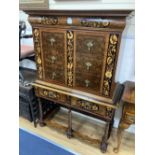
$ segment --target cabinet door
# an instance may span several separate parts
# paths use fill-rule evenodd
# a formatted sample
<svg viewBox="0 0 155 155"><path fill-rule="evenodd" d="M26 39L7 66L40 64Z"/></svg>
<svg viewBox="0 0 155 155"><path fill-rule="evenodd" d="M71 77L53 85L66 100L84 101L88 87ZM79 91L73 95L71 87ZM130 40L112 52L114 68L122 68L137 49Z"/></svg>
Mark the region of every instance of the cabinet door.
<svg viewBox="0 0 155 155"><path fill-rule="evenodd" d="M105 51L107 44L106 45L107 33L97 32L90 31L92 32L87 31L87 32L80 31L76 31L75 33L76 39L76 43L75 62L75 87L89 91L93 91L95 93L100 93L102 85L102 74L104 69L103 67Z"/></svg>
<svg viewBox="0 0 155 155"><path fill-rule="evenodd" d="M66 35L65 31L61 30L51 29L41 29L42 51L43 62L44 76L44 80L47 81L60 84L65 84L65 41Z"/></svg>

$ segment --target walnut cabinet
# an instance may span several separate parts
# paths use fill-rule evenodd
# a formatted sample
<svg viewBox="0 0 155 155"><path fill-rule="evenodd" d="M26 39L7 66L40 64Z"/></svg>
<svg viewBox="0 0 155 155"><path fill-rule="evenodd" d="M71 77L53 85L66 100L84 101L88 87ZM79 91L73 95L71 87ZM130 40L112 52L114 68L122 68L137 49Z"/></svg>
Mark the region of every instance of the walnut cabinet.
<svg viewBox="0 0 155 155"><path fill-rule="evenodd" d="M132 10L124 11L71 11L41 10L43 11L35 10L28 10L25 12L29 14L29 22L31 23L33 30L33 37L35 50L37 69L37 79L34 84L35 92L38 97L53 101L57 104L59 104L69 109L68 118L69 120L67 133L68 137L72 137L71 111L73 110L101 119L107 123L104 135L101 142L101 150L106 153L107 145L107 141L110 135L113 123L115 110L117 106L116 105L121 95L123 89L122 85L115 83L115 75L121 39L121 35L125 26L125 18ZM40 124L43 124L42 114L40 108Z"/></svg>

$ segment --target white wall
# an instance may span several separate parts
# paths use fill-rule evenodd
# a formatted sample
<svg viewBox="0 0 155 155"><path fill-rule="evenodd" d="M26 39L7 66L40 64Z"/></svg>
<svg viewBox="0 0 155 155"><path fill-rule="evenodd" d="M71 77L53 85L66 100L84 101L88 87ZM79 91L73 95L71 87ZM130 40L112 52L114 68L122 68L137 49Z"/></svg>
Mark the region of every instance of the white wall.
<svg viewBox="0 0 155 155"><path fill-rule="evenodd" d="M83 10L101 10L105 9L103 10L112 9L134 9L134 0L49 0L49 8L51 9L55 9L62 10L60 9L67 10L80 10L78 9Z"/></svg>

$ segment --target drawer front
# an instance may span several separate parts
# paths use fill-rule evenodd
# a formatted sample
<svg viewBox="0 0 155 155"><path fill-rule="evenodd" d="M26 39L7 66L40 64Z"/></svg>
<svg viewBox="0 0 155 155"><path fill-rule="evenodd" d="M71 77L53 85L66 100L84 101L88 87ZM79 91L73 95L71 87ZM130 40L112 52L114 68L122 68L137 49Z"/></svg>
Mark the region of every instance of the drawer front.
<svg viewBox="0 0 155 155"><path fill-rule="evenodd" d="M128 113L135 114L135 105L127 102L124 102L124 111Z"/></svg>
<svg viewBox="0 0 155 155"><path fill-rule="evenodd" d="M46 81L50 81L63 84L65 83L65 58L64 60L65 54L65 32L61 31L57 32L58 31L52 31L42 30L42 48L43 52L44 68L44 77Z"/></svg>
<svg viewBox="0 0 155 155"><path fill-rule="evenodd" d="M100 105L84 100L73 97L71 99L71 106L79 109L82 110L93 113L94 114L96 114L100 116L105 118L106 119L110 119L112 118L114 113L114 109L104 106Z"/></svg>
<svg viewBox="0 0 155 155"><path fill-rule="evenodd" d="M67 101L67 96L63 94L58 93L54 91L49 90L41 88L36 88L36 92L40 97L44 97L45 98L53 101L57 101L58 102L59 101L65 103L63 104L67 103L65 104L69 103Z"/></svg>
<svg viewBox="0 0 155 155"><path fill-rule="evenodd" d="M126 121L130 123L134 124L135 120L135 119L134 115L130 115L126 113L125 113L124 117L125 121Z"/></svg>
<svg viewBox="0 0 155 155"><path fill-rule="evenodd" d="M92 90L96 92L99 92L100 90L100 85L102 73L102 69L104 56L104 52L105 46L104 48L105 42L105 36L100 34L98 34L95 32L86 32L80 33L82 32L76 32L76 64L75 71L76 69L75 81L75 85L76 87L80 87L88 90Z"/></svg>

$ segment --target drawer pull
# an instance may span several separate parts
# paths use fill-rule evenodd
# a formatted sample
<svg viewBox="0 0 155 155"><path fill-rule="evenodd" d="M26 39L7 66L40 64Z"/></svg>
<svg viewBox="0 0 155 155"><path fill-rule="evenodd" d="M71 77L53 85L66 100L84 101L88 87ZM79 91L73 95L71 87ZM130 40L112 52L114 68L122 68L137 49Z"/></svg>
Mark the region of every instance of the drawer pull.
<svg viewBox="0 0 155 155"><path fill-rule="evenodd" d="M51 37L53 38L50 38L51 47L52 45L53 47L55 42L56 42L55 38Z"/></svg>
<svg viewBox="0 0 155 155"><path fill-rule="evenodd" d="M90 62L86 62L85 64L87 68L88 71L92 65Z"/></svg>
<svg viewBox="0 0 155 155"><path fill-rule="evenodd" d="M57 95L53 92L49 92L49 97L52 98L57 98Z"/></svg>
<svg viewBox="0 0 155 155"><path fill-rule="evenodd" d="M93 41L89 41L87 44L88 51L90 51L93 46L94 46Z"/></svg>
<svg viewBox="0 0 155 155"><path fill-rule="evenodd" d="M90 81L89 80L85 80L85 86L88 87L89 87Z"/></svg>
<svg viewBox="0 0 155 155"><path fill-rule="evenodd" d="M52 80L54 80L56 75L56 73L54 71L52 74Z"/></svg>
<svg viewBox="0 0 155 155"><path fill-rule="evenodd" d="M47 96L48 95L48 91L44 90L43 92L44 96Z"/></svg>
<svg viewBox="0 0 155 155"><path fill-rule="evenodd" d="M51 56L51 60L53 64L54 64L57 58L55 56Z"/></svg>

